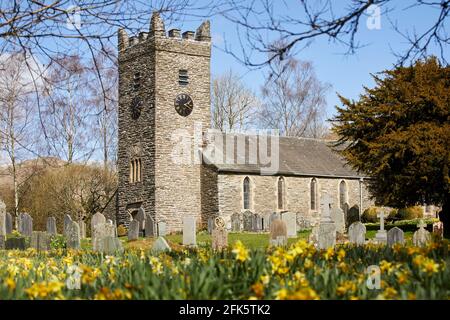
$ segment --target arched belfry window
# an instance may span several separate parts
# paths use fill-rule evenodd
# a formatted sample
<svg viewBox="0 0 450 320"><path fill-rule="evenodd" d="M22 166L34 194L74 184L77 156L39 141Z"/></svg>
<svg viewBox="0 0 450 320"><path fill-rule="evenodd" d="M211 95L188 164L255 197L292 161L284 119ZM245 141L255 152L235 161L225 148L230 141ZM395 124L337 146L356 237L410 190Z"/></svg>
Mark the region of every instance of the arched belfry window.
<svg viewBox="0 0 450 320"><path fill-rule="evenodd" d="M341 181L339 185L339 204L341 209L344 210L345 206L346 203L348 202L347 197L347 185L345 181Z"/></svg>
<svg viewBox="0 0 450 320"><path fill-rule="evenodd" d="M140 157L139 159L132 159L130 162L130 182L133 183L142 181L142 165Z"/></svg>
<svg viewBox="0 0 450 320"><path fill-rule="evenodd" d="M278 187L277 185L278 193L278 209L284 209L285 203L284 205L285 189L285 182L283 177L280 177L278 180Z"/></svg>
<svg viewBox="0 0 450 320"><path fill-rule="evenodd" d="M311 181L310 186L310 206L311 210L317 210L317 181L314 177Z"/></svg>
<svg viewBox="0 0 450 320"><path fill-rule="evenodd" d="M246 209L250 209L250 181L249 177L246 177L243 182L243 208Z"/></svg>

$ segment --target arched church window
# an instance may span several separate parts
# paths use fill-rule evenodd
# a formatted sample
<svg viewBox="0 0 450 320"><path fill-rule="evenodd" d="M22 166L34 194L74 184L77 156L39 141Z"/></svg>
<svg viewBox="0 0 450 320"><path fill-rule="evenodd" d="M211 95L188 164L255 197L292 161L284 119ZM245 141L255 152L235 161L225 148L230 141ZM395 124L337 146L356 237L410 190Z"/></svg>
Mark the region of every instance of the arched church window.
<svg viewBox="0 0 450 320"><path fill-rule="evenodd" d="M340 208L343 210L345 210L345 204L348 202L347 197L347 185L345 181L341 181L339 185L339 200Z"/></svg>
<svg viewBox="0 0 450 320"><path fill-rule="evenodd" d="M246 177L243 182L243 205L244 209L250 209L250 181L249 177Z"/></svg>
<svg viewBox="0 0 450 320"><path fill-rule="evenodd" d="M311 181L310 186L310 206L311 210L317 210L317 182L315 178L314 177Z"/></svg>
<svg viewBox="0 0 450 320"><path fill-rule="evenodd" d="M130 163L130 182L133 183L142 181L142 171L141 160L140 158L138 159L133 159Z"/></svg>
<svg viewBox="0 0 450 320"><path fill-rule="evenodd" d="M281 176L278 180L278 209L284 209L284 205L285 187L284 178L282 177Z"/></svg>

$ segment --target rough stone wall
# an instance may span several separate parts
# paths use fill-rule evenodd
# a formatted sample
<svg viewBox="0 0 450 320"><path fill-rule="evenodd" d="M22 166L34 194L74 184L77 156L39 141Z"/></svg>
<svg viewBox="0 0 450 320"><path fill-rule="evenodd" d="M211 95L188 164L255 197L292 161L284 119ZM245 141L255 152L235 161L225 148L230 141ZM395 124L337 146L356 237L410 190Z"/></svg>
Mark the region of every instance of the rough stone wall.
<svg viewBox="0 0 450 320"><path fill-rule="evenodd" d="M204 226L207 222L209 217L215 216L219 214L218 201L218 175L216 169L211 165L206 165L206 164L201 167L201 183L202 217L202 223Z"/></svg>
<svg viewBox="0 0 450 320"><path fill-rule="evenodd" d="M149 37L142 36L135 40L130 39L128 46L119 53L119 139L118 162L119 171L118 208L118 223L127 223L127 213L130 209L142 207L158 221L166 221L168 232L182 229L182 216L187 215L201 216L201 170L200 160L195 161L194 154L200 146L201 142L194 139L194 124L201 124L200 137L210 124L210 40L203 41L166 36L164 32L151 32ZM190 94L194 104L193 112L187 117L179 116L174 107L175 96L181 93ZM142 182L129 183L129 164L133 157L140 157L142 162ZM179 163L172 158L173 153L179 151L181 138L185 142L191 143L187 147L192 156L183 163ZM131 101L138 94L144 102L142 113L137 120L132 119L130 112ZM188 69L189 84L184 86L179 85L179 69ZM140 71L142 80L141 87L138 93L133 91L133 75Z"/></svg>
<svg viewBox="0 0 450 320"><path fill-rule="evenodd" d="M243 212L243 179L248 176L251 182L250 189L251 196L250 203L250 210L256 213L263 215L278 211L277 192L277 188L278 176L268 176L218 173L218 205L220 214L228 222L231 215L236 212ZM313 217L317 215L317 211L310 210L310 184L312 177L284 176L286 192L285 195L285 203L284 210L295 212L298 216L309 217ZM360 204L359 180L355 179L325 178L316 178L318 194L317 207L319 207L320 201L320 195L326 192L330 197L332 205L338 205L339 197L339 183L344 179L347 184L347 194L348 204L351 206ZM363 210L373 204L368 195L367 190L363 186Z"/></svg>

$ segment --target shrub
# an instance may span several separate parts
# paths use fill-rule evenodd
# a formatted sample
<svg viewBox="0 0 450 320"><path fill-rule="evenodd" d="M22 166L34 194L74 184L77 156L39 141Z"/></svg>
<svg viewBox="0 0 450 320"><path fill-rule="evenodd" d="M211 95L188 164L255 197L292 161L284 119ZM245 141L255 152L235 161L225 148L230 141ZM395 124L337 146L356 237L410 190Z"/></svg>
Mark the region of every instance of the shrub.
<svg viewBox="0 0 450 320"><path fill-rule="evenodd" d="M50 248L53 249L65 249L66 247L66 240L64 236L62 235L54 235L51 237L50 244Z"/></svg>
<svg viewBox="0 0 450 320"><path fill-rule="evenodd" d="M414 206L414 207L405 208L401 209L398 209L398 211L395 217L401 220L410 220L420 218L424 217L423 216L423 212L422 208L418 206Z"/></svg>
<svg viewBox="0 0 450 320"><path fill-rule="evenodd" d="M117 233L119 237L125 236L127 235L127 231L124 225L122 224L118 226L117 229Z"/></svg>
<svg viewBox="0 0 450 320"><path fill-rule="evenodd" d="M377 213L377 208L375 207L370 207L365 210L364 211L361 217L362 222L365 223L373 223L378 222Z"/></svg>

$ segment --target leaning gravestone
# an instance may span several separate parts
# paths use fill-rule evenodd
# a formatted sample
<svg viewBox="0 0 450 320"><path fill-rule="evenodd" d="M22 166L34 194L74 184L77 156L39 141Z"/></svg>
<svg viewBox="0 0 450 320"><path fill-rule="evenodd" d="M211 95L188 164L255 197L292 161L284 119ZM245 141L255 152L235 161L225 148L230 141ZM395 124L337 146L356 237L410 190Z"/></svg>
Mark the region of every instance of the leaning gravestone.
<svg viewBox="0 0 450 320"><path fill-rule="evenodd" d="M146 234L147 230L145 230L146 224L145 226L146 217L149 215L146 215L144 208L140 207L134 218L134 220L137 220L140 224L139 236L143 237L144 235L144 229L145 231L145 236L147 236Z"/></svg>
<svg viewBox="0 0 450 320"><path fill-rule="evenodd" d="M355 244L359 246L365 244L365 242L366 228L364 224L358 221L351 224L348 229L349 242Z"/></svg>
<svg viewBox="0 0 450 320"><path fill-rule="evenodd" d="M387 234L385 229L384 228L384 220L386 216L384 215L386 214L385 211L381 211L378 215L377 213L377 217L380 218L380 228L377 232L375 236L375 241L379 244L386 244L387 240Z"/></svg>
<svg viewBox="0 0 450 320"><path fill-rule="evenodd" d="M420 228L413 234L413 244L416 246L422 247L426 245L431 239L430 233L425 229L426 225L421 219L420 224L416 225Z"/></svg>
<svg viewBox="0 0 450 320"><path fill-rule="evenodd" d="M326 249L330 247L334 247L336 243L336 226L334 222L331 217L330 210L330 202L328 194L324 194L321 198L321 219L320 219L317 231L317 247L320 249Z"/></svg>
<svg viewBox="0 0 450 320"><path fill-rule="evenodd" d="M187 217L183 217L183 245L186 246L190 246L195 247L196 245L196 218L191 216L185 216Z"/></svg>
<svg viewBox="0 0 450 320"><path fill-rule="evenodd" d="M79 224L74 221L72 221L67 227L67 236L66 234L67 247L71 249L80 249L80 239L81 237Z"/></svg>
<svg viewBox="0 0 450 320"><path fill-rule="evenodd" d="M171 250L171 249L165 238L160 236L160 237L157 238L152 247L152 253L157 254L161 252L166 252L166 251L170 252Z"/></svg>
<svg viewBox="0 0 450 320"><path fill-rule="evenodd" d="M44 251L49 250L50 246L50 236L48 233L40 231L34 231L32 232L31 241L31 247L38 251Z"/></svg>
<svg viewBox="0 0 450 320"><path fill-rule="evenodd" d="M72 220L71 216L69 214L65 214L64 216L63 223L63 234L66 238L67 237L67 233L70 226L73 221Z"/></svg>
<svg viewBox="0 0 450 320"><path fill-rule="evenodd" d="M97 225L106 223L106 219L104 215L102 213L98 212L92 216L91 223L91 233L92 241L94 241L94 232L95 228Z"/></svg>
<svg viewBox="0 0 450 320"><path fill-rule="evenodd" d="M20 232L23 236L30 237L32 237L31 236L33 229L33 220L31 216L27 213L23 213L21 214L20 223Z"/></svg>
<svg viewBox="0 0 450 320"><path fill-rule="evenodd" d="M225 223L222 217L216 217L214 223L214 227L212 235L212 249L215 250L222 250L228 247L228 233L226 229L225 228Z"/></svg>
<svg viewBox="0 0 450 320"><path fill-rule="evenodd" d="M243 231L252 231L253 221L253 215L251 211L245 211L243 214Z"/></svg>
<svg viewBox="0 0 450 320"><path fill-rule="evenodd" d="M342 234L346 233L345 232L345 224L346 226L344 212L341 208L337 207L333 207L331 210L331 215L332 219L335 223L336 227L336 231Z"/></svg>
<svg viewBox="0 0 450 320"><path fill-rule="evenodd" d="M293 238L297 237L297 224L296 213L290 212L284 212L282 215L281 219L286 223L287 231L287 237L289 238Z"/></svg>
<svg viewBox="0 0 450 320"><path fill-rule="evenodd" d="M157 223L158 231L158 236L164 237L165 235L166 237L166 222L162 221L161 221Z"/></svg>
<svg viewBox="0 0 450 320"><path fill-rule="evenodd" d="M46 229L48 234L52 235L56 235L57 233L56 221L55 217L49 217L47 218Z"/></svg>
<svg viewBox="0 0 450 320"><path fill-rule="evenodd" d="M275 219L277 220L273 220L270 226L270 245L279 246L286 246L287 244L287 227L285 222L279 219Z"/></svg>
<svg viewBox="0 0 450 320"><path fill-rule="evenodd" d="M13 219L11 214L10 213L6 213L6 234L11 234L13 230Z"/></svg>
<svg viewBox="0 0 450 320"><path fill-rule="evenodd" d="M387 233L387 243L389 246L393 246L395 244L404 244L404 233L401 229L397 227L392 227Z"/></svg>
<svg viewBox="0 0 450 320"><path fill-rule="evenodd" d="M156 237L157 235L157 228L155 223L153 219L150 214L147 214L147 216L145 220L145 237ZM137 220L133 220L139 222L139 226L140 226L140 222Z"/></svg>
<svg viewBox="0 0 450 320"><path fill-rule="evenodd" d="M98 251L109 255L123 252L123 247L121 242L117 237L113 236L107 236L102 238L98 241L97 250Z"/></svg>
<svg viewBox="0 0 450 320"><path fill-rule="evenodd" d="M115 226L105 222L106 223L100 223L95 226L93 233L93 250L96 251L102 251L103 239L107 237L114 237L115 232L114 227Z"/></svg>
<svg viewBox="0 0 450 320"><path fill-rule="evenodd" d="M440 221L438 222L433 223L432 233L439 239L443 239L443 235L444 227L443 222Z"/></svg>
<svg viewBox="0 0 450 320"><path fill-rule="evenodd" d="M137 240L139 236L139 222L135 220L132 220L129 225L128 232L128 240L131 241Z"/></svg>
<svg viewBox="0 0 450 320"><path fill-rule="evenodd" d="M233 232L237 232L241 231L241 221L240 214L238 213L234 213L231 217L231 229Z"/></svg>

